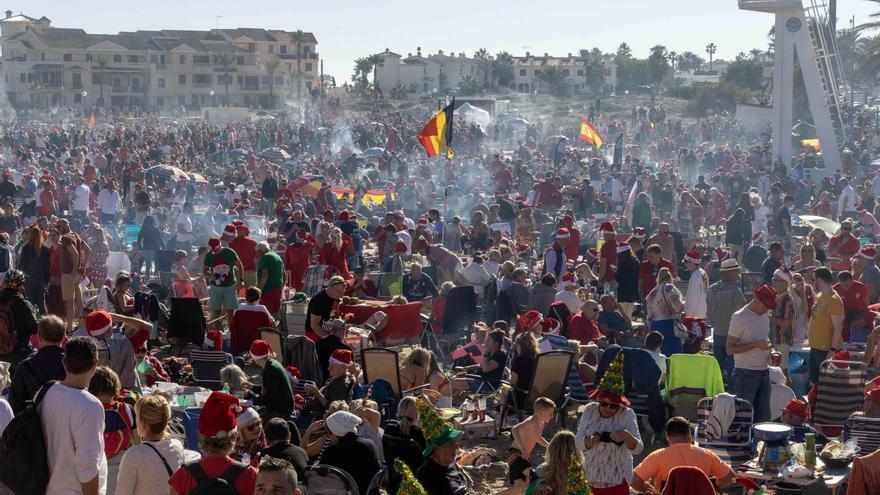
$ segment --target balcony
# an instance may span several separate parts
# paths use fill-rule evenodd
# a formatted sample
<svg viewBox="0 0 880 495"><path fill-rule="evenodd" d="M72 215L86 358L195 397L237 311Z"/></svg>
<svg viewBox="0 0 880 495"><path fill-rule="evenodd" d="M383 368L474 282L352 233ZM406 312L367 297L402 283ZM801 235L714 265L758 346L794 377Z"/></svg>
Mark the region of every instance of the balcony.
<svg viewBox="0 0 880 495"><path fill-rule="evenodd" d="M193 82L192 85L193 89L210 89L213 87L213 83L209 82L205 83L203 82Z"/></svg>

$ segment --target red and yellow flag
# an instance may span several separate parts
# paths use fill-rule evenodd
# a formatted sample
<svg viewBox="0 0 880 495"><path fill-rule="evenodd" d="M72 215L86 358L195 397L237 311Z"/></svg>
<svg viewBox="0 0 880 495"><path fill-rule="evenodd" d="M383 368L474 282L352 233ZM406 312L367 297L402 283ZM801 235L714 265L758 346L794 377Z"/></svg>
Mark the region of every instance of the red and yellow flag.
<svg viewBox="0 0 880 495"><path fill-rule="evenodd" d="M452 125L454 106L454 98L453 102L434 114L425 125L419 134L419 141L426 151L427 154L430 158L444 152L446 158L450 159L453 155L451 147L452 139Z"/></svg>
<svg viewBox="0 0 880 495"><path fill-rule="evenodd" d="M96 126L96 120L94 114L95 113L90 113L90 114L86 122L86 126L90 129L94 129Z"/></svg>
<svg viewBox="0 0 880 495"><path fill-rule="evenodd" d="M598 149L604 144L604 140L597 130L586 119L582 119L580 126L580 134L579 136L581 140L592 144Z"/></svg>

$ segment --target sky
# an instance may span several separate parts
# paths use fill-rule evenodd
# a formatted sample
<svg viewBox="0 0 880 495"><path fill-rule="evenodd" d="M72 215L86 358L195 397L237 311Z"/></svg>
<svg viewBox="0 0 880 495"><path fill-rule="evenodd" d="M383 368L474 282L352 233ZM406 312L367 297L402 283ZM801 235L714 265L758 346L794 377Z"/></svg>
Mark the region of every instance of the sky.
<svg viewBox="0 0 880 495"><path fill-rule="evenodd" d="M356 58L389 49L405 56L421 45L423 54L455 51L472 55L478 48L486 48L492 53L504 50L518 56L526 52L564 56L580 49L597 47L605 52L615 51L620 42L629 42L636 56L645 57L650 47L659 44L678 52L693 51L706 59L705 46L712 41L718 46L715 58L730 58L754 48L767 49L767 33L774 22L771 14L738 10L737 0L619 0L607 2L568 0L448 0L424 3L401 0L338 0L334 1L270 0L152 0L143 2L95 0L16 0L1 7L36 17L47 16L55 27L82 28L91 33L112 33L142 29L199 29L255 27L313 32L318 40L318 52L325 64L325 73L335 76L339 83L350 78ZM857 25L867 21L869 14L880 10L877 4L864 0L838 0L838 26L846 27L853 15Z"/></svg>

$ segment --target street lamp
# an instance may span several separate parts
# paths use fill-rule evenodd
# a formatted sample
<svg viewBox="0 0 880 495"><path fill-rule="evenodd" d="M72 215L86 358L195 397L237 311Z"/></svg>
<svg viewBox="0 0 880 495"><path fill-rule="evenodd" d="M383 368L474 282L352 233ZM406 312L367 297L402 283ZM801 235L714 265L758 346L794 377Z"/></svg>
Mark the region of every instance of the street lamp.
<svg viewBox="0 0 880 495"><path fill-rule="evenodd" d="M214 99L215 93L213 89L210 89L209 92L209 96L211 97L212 101L212 106L216 106L215 101L215 97Z"/></svg>
<svg viewBox="0 0 880 495"><path fill-rule="evenodd" d="M83 106L83 110L85 110L86 106L86 98L88 94L87 91L83 90L81 93L81 101Z"/></svg>

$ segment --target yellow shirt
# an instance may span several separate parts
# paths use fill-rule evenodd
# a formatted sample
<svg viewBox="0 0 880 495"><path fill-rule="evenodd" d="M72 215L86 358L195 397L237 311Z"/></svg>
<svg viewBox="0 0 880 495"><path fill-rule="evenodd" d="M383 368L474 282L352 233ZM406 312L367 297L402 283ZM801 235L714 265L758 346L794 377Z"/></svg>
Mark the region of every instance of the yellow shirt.
<svg viewBox="0 0 880 495"><path fill-rule="evenodd" d="M830 295L827 296L820 293L816 297L812 312L812 316L809 323L809 333L808 335L810 348L826 351L830 351L833 343L832 341L834 329L832 321L832 316L844 316L844 305L842 300L837 293L832 291Z"/></svg>

